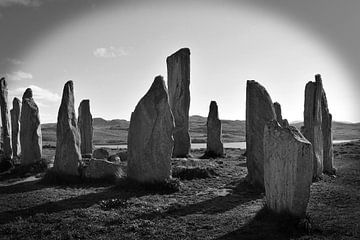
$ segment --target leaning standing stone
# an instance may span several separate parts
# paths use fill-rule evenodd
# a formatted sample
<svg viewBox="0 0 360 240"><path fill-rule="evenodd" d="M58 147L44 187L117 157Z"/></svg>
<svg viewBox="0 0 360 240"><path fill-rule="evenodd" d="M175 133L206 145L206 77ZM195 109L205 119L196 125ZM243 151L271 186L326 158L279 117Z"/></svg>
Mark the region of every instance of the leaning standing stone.
<svg viewBox="0 0 360 240"><path fill-rule="evenodd" d="M78 113L79 114L78 121L78 125L80 133L81 139L81 154L84 155L88 155L92 153L93 143L92 145L93 133L93 121L92 116L90 111L90 107L89 100L82 100L79 106Z"/></svg>
<svg viewBox="0 0 360 240"><path fill-rule="evenodd" d="M131 116L128 138L128 178L141 182L159 182L170 178L171 172L171 166L170 162L173 146L173 141L172 134L174 127L173 118L168 101L167 90L162 76L157 76L154 81L149 90L139 102Z"/></svg>
<svg viewBox="0 0 360 240"><path fill-rule="evenodd" d="M33 98L32 90L29 88L27 88L23 95L22 99L22 103L20 121L20 134L21 156L21 164L26 165L34 163L41 160L42 152L42 139L40 119L39 113L39 109L35 102Z"/></svg>
<svg viewBox="0 0 360 240"><path fill-rule="evenodd" d="M0 81L0 103L1 113L2 133L3 146L4 154L4 159L9 161L12 157L12 152L10 134L10 133L9 112L7 103L8 101L8 92L7 83L5 79L6 78L1 78Z"/></svg>
<svg viewBox="0 0 360 240"><path fill-rule="evenodd" d="M206 157L215 157L213 158L225 156L224 155L224 151L223 144L221 140L222 131L221 120L219 119L218 108L216 101L211 101L210 106L209 112L207 120L207 148L205 154Z"/></svg>
<svg viewBox="0 0 360 240"><path fill-rule="evenodd" d="M272 120L265 126L264 135L264 173L265 189L267 206L274 211L279 213L288 212L297 217L305 217L306 210L310 194L310 187L312 180L312 176L311 143L294 127L281 127L276 120Z"/></svg>
<svg viewBox="0 0 360 240"><path fill-rule="evenodd" d="M187 47L179 50L175 53L167 58L166 63L167 61L168 86L169 90L169 101L172 113L174 117L175 123L175 128L173 133L174 141L174 148L172 156L175 157L187 157L189 154L191 146L190 140L189 129L189 118L190 96L190 92L189 88L190 82L190 51Z"/></svg>
<svg viewBox="0 0 360 240"><path fill-rule="evenodd" d="M12 142L13 158L19 158L20 156L21 149L20 144L20 127L21 107L21 101L17 98L15 97L12 102L13 106L12 110L10 110L11 120L11 132Z"/></svg>
<svg viewBox="0 0 360 240"><path fill-rule="evenodd" d="M79 131L77 125L77 121L74 106L74 95L73 82L69 80L64 86L61 104L58 112L57 127L57 132L56 153L55 157L54 166L55 171L61 174L72 175L79 175L78 169L79 163L81 159L80 146L80 136Z"/></svg>
<svg viewBox="0 0 360 240"><path fill-rule="evenodd" d="M264 129L265 125L268 121L277 119L271 98L264 87L255 81L251 80L247 81L246 96L246 150L247 162L246 162L248 171L247 180L252 184L261 188L264 188L264 160L263 145Z"/></svg>

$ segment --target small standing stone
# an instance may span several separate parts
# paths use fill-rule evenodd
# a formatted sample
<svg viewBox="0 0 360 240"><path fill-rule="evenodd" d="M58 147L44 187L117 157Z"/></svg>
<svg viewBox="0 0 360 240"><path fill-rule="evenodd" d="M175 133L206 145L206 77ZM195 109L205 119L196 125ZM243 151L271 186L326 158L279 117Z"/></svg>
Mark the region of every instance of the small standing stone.
<svg viewBox="0 0 360 240"><path fill-rule="evenodd" d="M325 91L322 89L321 107L322 111L322 122L323 144L323 172L329 174L335 174L336 170L333 166L333 145L332 124L332 116L329 111L328 104Z"/></svg>
<svg viewBox="0 0 360 240"><path fill-rule="evenodd" d="M61 174L70 175L79 175L78 167L81 159L80 146L80 136L78 128L74 105L74 90L72 81L68 81L64 86L61 104L58 112L57 127L57 132L56 152L55 156L54 167L55 171Z"/></svg>
<svg viewBox="0 0 360 240"><path fill-rule="evenodd" d="M17 98L15 97L13 100L12 105L13 103L13 107L10 111L11 119L11 130L12 142L13 158L19 158L20 156L21 149L20 142L20 127L21 107L21 101Z"/></svg>
<svg viewBox="0 0 360 240"><path fill-rule="evenodd" d="M93 153L93 158L98 159L107 159L109 157L109 153L106 149L102 148L98 148L100 149L95 149Z"/></svg>
<svg viewBox="0 0 360 240"><path fill-rule="evenodd" d="M0 81L0 103L1 113L2 133L3 146L4 154L4 159L9 161L12 157L12 152L10 134L10 133L9 112L7 102L8 104L8 92L7 83L5 79L6 78L1 78Z"/></svg>
<svg viewBox="0 0 360 240"><path fill-rule="evenodd" d="M223 157L224 155L224 151L223 144L221 140L222 131L221 120L219 119L218 108L216 101L211 101L207 121L207 150L206 148L205 156L210 157Z"/></svg>
<svg viewBox="0 0 360 240"><path fill-rule="evenodd" d="M81 151L82 155L88 155L92 153L93 146L92 142L93 136L93 121L92 116L90 110L90 105L89 100L84 100L80 103L78 111L79 115L78 120L78 125L80 133L81 139Z"/></svg>
<svg viewBox="0 0 360 240"><path fill-rule="evenodd" d="M145 96L140 100L131 116L128 138L128 178L141 182L160 182L170 178L171 174L171 157L173 146L173 141L172 134L174 126L173 118L168 101L168 96L166 87L162 76L157 76Z"/></svg>
<svg viewBox="0 0 360 240"><path fill-rule="evenodd" d="M274 120L267 123L264 132L264 173L265 189L267 206L271 209L278 213L289 212L293 215L299 217L305 217L306 210L310 195L310 187L312 180L312 176L311 143L294 127L282 127Z"/></svg>
<svg viewBox="0 0 360 240"><path fill-rule="evenodd" d="M39 109L35 102L33 98L32 90L29 88L27 88L23 95L22 99L22 103L20 121L20 134L21 156L21 164L26 165L34 163L41 160L42 154L42 137L40 120Z"/></svg>
<svg viewBox="0 0 360 240"><path fill-rule="evenodd" d="M190 152L191 144L189 132L189 118L190 96L190 92L189 88L190 82L190 50L187 48L182 48L167 58L166 63L167 61L168 86L169 90L169 102L174 119L175 123L175 128L173 133L174 141L174 148L172 156L175 157L188 157Z"/></svg>

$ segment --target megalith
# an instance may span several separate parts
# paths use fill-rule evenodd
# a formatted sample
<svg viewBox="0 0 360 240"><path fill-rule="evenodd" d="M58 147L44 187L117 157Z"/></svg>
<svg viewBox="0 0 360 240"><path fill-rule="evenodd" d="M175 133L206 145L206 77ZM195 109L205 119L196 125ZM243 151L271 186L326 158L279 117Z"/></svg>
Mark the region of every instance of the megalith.
<svg viewBox="0 0 360 240"><path fill-rule="evenodd" d="M189 132L189 118L190 96L190 92L189 88L190 82L190 50L187 48L182 48L170 56L166 60L167 64L167 68L169 95L169 102L172 113L174 118L175 124L175 128L173 133L174 141L174 148L172 156L175 157L185 157L189 156L191 145L190 137Z"/></svg>
<svg viewBox="0 0 360 240"><path fill-rule="evenodd" d="M58 112L56 136L57 136L55 159L54 164L54 170L60 174L67 175L79 175L78 167L81 159L80 144L80 134L78 129L77 122L74 105L74 92L73 83L70 79L64 86L62 98L60 107Z"/></svg>
<svg viewBox="0 0 360 240"><path fill-rule="evenodd" d="M276 102L274 104L274 108L276 115L276 119L279 123L280 125L284 127L289 126L289 124L287 120L288 119L283 119L282 116L282 112L280 103Z"/></svg>
<svg viewBox="0 0 360 240"><path fill-rule="evenodd" d="M12 144L13 158L19 158L20 156L21 149L20 140L20 127L21 107L21 101L17 98L15 96L12 103L13 107L10 111L11 121L11 136Z"/></svg>
<svg viewBox="0 0 360 240"><path fill-rule="evenodd" d="M206 157L212 157L214 158L219 157L223 157L224 155L224 150L222 140L221 141L222 129L221 120L219 119L218 108L216 101L211 101L207 121L207 146L205 154Z"/></svg>
<svg viewBox="0 0 360 240"><path fill-rule="evenodd" d="M92 154L93 148L92 140L93 138L93 121L92 116L90 110L90 101L88 100L82 100L79 106L78 111L78 126L81 138L81 144L80 146L82 155L87 155Z"/></svg>
<svg viewBox="0 0 360 240"><path fill-rule="evenodd" d="M247 159L246 161L248 172L247 179L249 183L260 188L264 189L264 160L263 145L264 129L265 125L268 121L277 119L272 100L270 96L264 87L254 80L248 80L246 90L246 155Z"/></svg>
<svg viewBox="0 0 360 240"><path fill-rule="evenodd" d="M36 162L41 160L42 154L42 137L40 119L39 109L33 98L32 88L27 88L24 93L22 98L22 102L20 118L20 134L21 156L21 165L28 165Z"/></svg>
<svg viewBox="0 0 360 240"><path fill-rule="evenodd" d="M11 144L10 131L9 112L7 102L8 104L8 93L7 82L5 78L1 78L0 81L0 106L1 110L2 136L4 156L4 160L8 160L12 159L12 151Z"/></svg>
<svg viewBox="0 0 360 240"><path fill-rule="evenodd" d="M320 75L315 75L315 82L311 82L311 81L306 84L305 91L304 116L304 123L303 136L311 142L313 150L311 156L313 164L313 179L317 179L322 175L323 169L323 143L322 120L321 100L322 98L322 81Z"/></svg>
<svg viewBox="0 0 360 240"><path fill-rule="evenodd" d="M129 178L137 181L150 183L163 181L170 178L171 172L171 156L174 142L172 135L174 124L173 118L168 101L168 96L166 87L162 76L157 76L145 96L140 100L131 116L128 137L128 170L127 174Z"/></svg>
<svg viewBox="0 0 360 240"><path fill-rule="evenodd" d="M311 151L312 153L311 143L294 127L283 127L279 125L277 121L273 120L266 124L264 132L264 181L267 206L274 211L280 213L286 212L301 218L305 217L306 210L310 195L310 186L312 182L312 168Z"/></svg>

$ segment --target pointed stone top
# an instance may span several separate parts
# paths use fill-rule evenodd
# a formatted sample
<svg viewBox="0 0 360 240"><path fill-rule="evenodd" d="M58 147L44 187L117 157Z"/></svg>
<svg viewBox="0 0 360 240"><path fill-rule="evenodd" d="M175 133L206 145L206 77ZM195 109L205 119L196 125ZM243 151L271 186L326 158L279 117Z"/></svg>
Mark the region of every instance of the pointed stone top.
<svg viewBox="0 0 360 240"><path fill-rule="evenodd" d="M168 57L167 58L167 62L170 59L180 56L189 56L190 54L190 49L188 48L182 48L180 49Z"/></svg>
<svg viewBox="0 0 360 240"><path fill-rule="evenodd" d="M14 97L13 102L13 106L20 104L22 102L16 97Z"/></svg>
<svg viewBox="0 0 360 240"><path fill-rule="evenodd" d="M316 74L315 77L315 82L318 83L322 83L322 79L320 74Z"/></svg>
<svg viewBox="0 0 360 240"><path fill-rule="evenodd" d="M218 118L218 109L217 102L215 101L211 101L210 105L209 116L209 117L213 117Z"/></svg>
<svg viewBox="0 0 360 240"><path fill-rule="evenodd" d="M32 98L33 97L33 93L31 88L27 88L24 93L22 99L28 98Z"/></svg>
<svg viewBox="0 0 360 240"><path fill-rule="evenodd" d="M311 144L301 133L296 127L292 126L284 126L282 127L276 120L272 120L267 123L267 125L268 127L273 129L277 131L279 131L282 129L286 129L297 141L302 142L307 144Z"/></svg>

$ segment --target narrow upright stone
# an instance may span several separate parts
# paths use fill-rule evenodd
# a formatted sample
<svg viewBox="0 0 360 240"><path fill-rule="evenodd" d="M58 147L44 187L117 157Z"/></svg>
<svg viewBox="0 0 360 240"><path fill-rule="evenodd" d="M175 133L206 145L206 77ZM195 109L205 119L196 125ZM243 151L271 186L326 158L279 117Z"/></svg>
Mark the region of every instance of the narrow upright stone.
<svg viewBox="0 0 360 240"><path fill-rule="evenodd" d="M21 102L18 98L14 97L13 102L12 101L13 107L10 111L11 119L11 138L12 142L13 158L19 158L20 156L21 149L20 140L20 127L21 107Z"/></svg>
<svg viewBox="0 0 360 240"><path fill-rule="evenodd" d="M145 96L140 100L131 116L128 137L128 178L141 182L160 182L170 178L171 172L171 157L173 146L173 141L172 134L174 127L173 117L169 106L167 90L162 76L157 76Z"/></svg>
<svg viewBox="0 0 360 240"><path fill-rule="evenodd" d="M42 152L42 139L39 109L35 102L33 98L32 90L29 88L27 88L23 95L22 99L22 103L20 121L20 134L21 156L21 164L26 165L34 163L41 160Z"/></svg>
<svg viewBox="0 0 360 240"><path fill-rule="evenodd" d="M276 119L276 115L271 97L263 86L253 80L247 80L246 97L246 150L247 162L246 162L248 171L247 180L253 185L264 188L264 162L263 143L264 129L265 125L268 121Z"/></svg>
<svg viewBox="0 0 360 240"><path fill-rule="evenodd" d="M210 157L215 157L213 158L225 156L224 155L224 151L223 144L221 140L222 130L221 120L219 119L218 108L216 101L211 101L207 121L207 150L206 148L205 156Z"/></svg>
<svg viewBox="0 0 360 240"><path fill-rule="evenodd" d="M93 121L92 116L90 110L90 105L89 100L82 100L80 104L78 110L78 115L79 113L78 120L78 125L80 133L81 139L81 154L85 155L87 154L91 154L93 150L92 151L93 147L92 141L93 137Z"/></svg>
<svg viewBox="0 0 360 240"><path fill-rule="evenodd" d="M2 133L3 146L4 154L4 159L9 161L12 157L12 152L10 134L10 133L9 112L7 102L8 104L8 92L7 83L5 79L6 78L1 78L0 81L0 103L1 113Z"/></svg>
<svg viewBox="0 0 360 240"><path fill-rule="evenodd" d="M315 75L315 82L309 82L306 84L305 91L304 116L304 128L303 133L306 138L311 142L313 150L311 158L313 163L313 178L316 179L320 177L323 171L323 144L322 121L322 112L321 108L322 90L322 81L320 75Z"/></svg>
<svg viewBox="0 0 360 240"><path fill-rule="evenodd" d="M189 154L191 146L189 131L189 118L190 96L190 92L189 88L190 82L190 50L187 48L182 48L172 55L168 57L166 61L167 63L168 85L169 91L169 101L172 113L174 117L175 123L175 128L173 133L174 141L174 148L172 156L175 157L187 157Z"/></svg>
<svg viewBox="0 0 360 240"><path fill-rule="evenodd" d="M312 180L312 176L311 143L294 127L282 127L274 119L266 124L264 132L264 173L265 189L267 206L274 211L279 213L288 212L297 217L305 217L306 209L308 204L310 193L310 187Z"/></svg>
<svg viewBox="0 0 360 240"><path fill-rule="evenodd" d="M74 95L73 82L69 80L64 86L61 104L58 112L57 127L57 132L56 152L55 156L54 167L55 171L61 174L70 175L79 175L78 168L81 159L80 146L80 136L78 128L74 105Z"/></svg>
<svg viewBox="0 0 360 240"><path fill-rule="evenodd" d="M287 120L282 118L282 112L280 103L276 102L274 104L274 109L276 114L276 118L280 125L284 127L289 126L289 124Z"/></svg>

